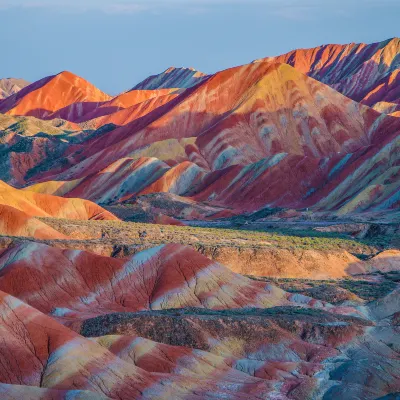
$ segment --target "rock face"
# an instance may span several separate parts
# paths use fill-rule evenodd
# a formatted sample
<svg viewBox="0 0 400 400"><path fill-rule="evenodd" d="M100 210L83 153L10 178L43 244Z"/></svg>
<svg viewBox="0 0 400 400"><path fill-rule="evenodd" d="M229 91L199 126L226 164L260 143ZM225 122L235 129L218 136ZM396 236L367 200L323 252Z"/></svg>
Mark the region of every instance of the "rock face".
<svg viewBox="0 0 400 400"><path fill-rule="evenodd" d="M98 170L144 146L164 140L197 137L196 146L201 155L205 160L205 167L215 170L237 164L250 164L277 153L288 153L301 156L307 155L318 158L340 152L350 152L362 147L376 142L383 133L383 124L398 124L397 119L383 118L381 123L376 122L369 138L366 133L377 119L379 114L350 101L328 87L308 78L294 69L284 64L257 63L235 68L215 74L195 90L186 91L171 103L164 114L144 128L141 123L137 128L131 124L106 134L94 141L86 156L96 156L79 169L79 177L87 175L93 167L94 158L99 161ZM74 171L70 177L77 177L78 167ZM106 142L111 146L105 152L104 146ZM334 121L341 120L340 129ZM105 156L101 160L97 157L101 154ZM236 143L230 144L234 137ZM298 91L301 99L295 95Z"/></svg>
<svg viewBox="0 0 400 400"><path fill-rule="evenodd" d="M218 374L210 375L205 371L199 376L187 376L179 371L172 374L162 374L145 370L136 366L133 360L125 360L95 341L87 339L65 327L15 298L2 292L0 296L0 313L3 323L0 332L2 351L0 357L2 364L0 376L5 383L1 385L3 398L8 399L17 393L32 398L63 398L62 396L86 399L96 398L125 399L161 399L165 398L188 399L214 398L222 397L234 399L265 397L275 392L274 383L238 372L226 366Z"/></svg>

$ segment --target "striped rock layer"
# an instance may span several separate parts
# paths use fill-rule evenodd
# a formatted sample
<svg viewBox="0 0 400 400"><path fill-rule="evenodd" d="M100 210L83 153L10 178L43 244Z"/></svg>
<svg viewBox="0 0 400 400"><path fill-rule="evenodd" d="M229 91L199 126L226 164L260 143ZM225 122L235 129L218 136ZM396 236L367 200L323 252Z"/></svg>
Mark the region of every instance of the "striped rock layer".
<svg viewBox="0 0 400 400"><path fill-rule="evenodd" d="M118 204L152 193L167 193L184 197L191 201L226 209L230 215L271 207L306 208L343 214L355 212L379 211L397 208L399 203L398 154L398 140L400 120L396 115L398 101L399 39L392 40L368 45L330 45L308 50L300 50L205 76L190 69L169 69L159 76L149 78L148 83L114 97L108 96L83 79L67 72L35 82L0 102L0 112L7 116L22 115L67 122L62 131L51 135L40 132L27 137L23 129L13 130L8 128L1 133L3 151L0 155L4 170L0 172L0 178L11 185L41 193L83 198L102 204ZM184 81L199 78L196 84Z"/></svg>
<svg viewBox="0 0 400 400"><path fill-rule="evenodd" d="M394 315L399 306L394 300L398 295L396 291L360 310L350 307L336 306L298 294L286 292L274 286L238 275L187 247L173 244L150 249L125 259L115 259L75 250L62 250L32 242L22 242L0 251L0 391L2 398L57 399L219 399L299 399L312 398L375 399L399 391L400 363L398 355L398 329Z"/></svg>

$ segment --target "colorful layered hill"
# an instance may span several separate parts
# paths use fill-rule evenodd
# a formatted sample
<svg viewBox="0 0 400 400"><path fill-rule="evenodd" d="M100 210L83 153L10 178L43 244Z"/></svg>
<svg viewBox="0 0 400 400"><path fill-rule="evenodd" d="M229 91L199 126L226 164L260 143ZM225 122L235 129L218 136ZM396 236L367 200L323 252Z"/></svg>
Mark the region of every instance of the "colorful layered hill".
<svg viewBox="0 0 400 400"><path fill-rule="evenodd" d="M0 181L0 235L13 236L33 237L39 239L66 239L65 235L58 232L35 217L51 217L75 220L119 220L114 215L92 202L80 199L67 199L50 195L35 193L16 189Z"/></svg>
<svg viewBox="0 0 400 400"><path fill-rule="evenodd" d="M207 78L207 75L203 73L192 68L179 68L171 67L159 74L150 76L135 86L133 89L138 90L151 90L165 88L189 88L201 82Z"/></svg>
<svg viewBox="0 0 400 400"><path fill-rule="evenodd" d="M400 104L400 38L394 38L385 41L371 44L325 45L309 49L299 49L277 57L269 57L261 60L264 61L285 62L311 77L329 85L340 92L356 101L372 106L380 102Z"/></svg>
<svg viewBox="0 0 400 400"><path fill-rule="evenodd" d="M32 242L25 242L2 253L0 257L1 274L0 279L0 289L17 297L44 313L51 315L67 325L75 326L88 318L114 312L122 312L192 307L211 309L231 309L245 307L258 307L263 308L279 305L308 304L312 307L334 309L331 305L304 296L296 297L279 289L234 273L227 268L210 260L191 248L176 244L162 245L139 253L128 259L116 259L76 250L63 250ZM29 273L35 268L35 282L28 278ZM53 276L54 282L48 282L48 276ZM29 258L28 254L35 254L35 258Z"/></svg>
<svg viewBox="0 0 400 400"><path fill-rule="evenodd" d="M265 157L282 152L313 157L329 156L341 152L350 152L378 141L386 134L388 126L397 128L398 121L381 115L346 98L330 88L311 79L285 64L258 63L235 68L218 73L199 86L183 93L160 110L149 114L147 120L141 119L87 141L87 150L79 157L73 156L75 164L81 157L86 162L76 167L68 175L77 178L92 171L94 160L97 171L138 150L155 143L171 139L196 138L195 147L186 150L193 153L197 151L199 160L204 159L204 167L215 170L232 165L254 163Z"/></svg>
<svg viewBox="0 0 400 400"><path fill-rule="evenodd" d="M126 122L130 113L136 114L135 119L146 113L144 109L152 109L156 108L177 96L179 89L141 90L132 90L113 97L107 95L85 80L68 72L63 72L58 75L46 78L28 86L22 93L12 96L0 103L0 113L16 116L32 116L43 119L50 120L60 119L75 123L81 123L107 116L111 116L108 120L102 119L90 125L97 128L109 123L122 124ZM127 110L124 114L118 115L118 111ZM141 109L137 111L138 106L142 103Z"/></svg>
<svg viewBox="0 0 400 400"><path fill-rule="evenodd" d="M136 103L131 106L125 107L120 107L119 110L103 115L103 107L84 117L85 121L87 125L98 129L105 125L112 124L118 126L123 126L128 124L151 113L151 112L168 103L179 95L178 91L174 89L170 90L152 90L144 91L136 90L128 93L136 94L139 93L143 93L147 96L140 103Z"/></svg>
<svg viewBox="0 0 400 400"><path fill-rule="evenodd" d="M18 92L22 89L30 84L30 83L22 79L10 78L2 78L4 79L0 79L0 100L4 99Z"/></svg>
<svg viewBox="0 0 400 400"><path fill-rule="evenodd" d="M347 202L357 199L349 209L353 210L395 206L398 182L396 178L397 142L400 120L377 112L345 97L333 89L305 75L286 64L262 62L245 65L217 73L195 87L168 99L166 103L132 120L129 108L105 117L109 120L122 113L128 118L125 123L110 130L93 135L79 144L79 148L68 147L58 160L49 160L48 164L26 172L30 183L43 182L31 190L85 198L98 202L110 204L125 201L135 196L161 191L190 197L197 201L233 208L237 212L254 210L267 205L300 208L323 204L329 210L342 208L342 197L325 203L320 202L342 183L352 187L352 196L345 198ZM18 165L22 157L32 157L32 154L17 155ZM382 179L381 170L388 174L388 178Z"/></svg>
<svg viewBox="0 0 400 400"><path fill-rule="evenodd" d="M39 220L31 215L11 206L0 204L0 233L1 235L17 237L28 237L38 239L67 239L67 236L50 227L46 223Z"/></svg>
<svg viewBox="0 0 400 400"><path fill-rule="evenodd" d="M221 71L208 76L191 69L171 69L143 81L132 90L110 97L80 77L66 72L33 83L0 101L0 308L0 399L113 399L117 400L150 399L214 400L394 399L400 392L400 325L399 250L379 251L388 244L383 239L366 245L376 230L397 236L398 226L364 224L334 225L325 219L307 236L254 232L204 228L154 226L121 222L113 213L132 222L141 212L148 222L183 225L173 217L202 220L228 218L239 226L247 216L290 215L313 216L305 208L327 218L373 211L375 216L400 207L400 126L398 92L399 40L370 45L324 46ZM331 238L335 231L363 236L363 242ZM366 215L355 215L348 219L360 221Z"/></svg>
<svg viewBox="0 0 400 400"><path fill-rule="evenodd" d="M67 199L54 196L16 189L0 181L0 202L1 204L13 207L26 213L33 216L44 217L50 217L83 220L116 220L117 218L97 205L89 201L78 199Z"/></svg>
<svg viewBox="0 0 400 400"><path fill-rule="evenodd" d="M44 119L54 112L68 107L70 113L74 113L79 115L85 112L79 104L85 102L88 108L97 106L97 104L111 99L112 98L82 78L75 75L69 72L65 71L57 75L48 77L29 85L17 93L0 102L0 113L12 115L19 115L32 116Z"/></svg>
<svg viewBox="0 0 400 400"><path fill-rule="evenodd" d="M22 137L33 137L38 135L43 137L58 136L62 136L75 131L79 131L82 129L77 125L61 119L53 119L48 121L33 117L16 116L12 116L5 114L0 114L0 127L2 144L13 142L12 138L14 135L18 135Z"/></svg>
<svg viewBox="0 0 400 400"><path fill-rule="evenodd" d="M59 117L78 123L93 121L91 125L97 128L107 124L124 125L148 113L175 98L179 93L179 89L158 89L156 90L132 90L121 94L108 101L98 104L90 111L79 116L64 113L67 110L61 110L54 113L51 118ZM86 102L83 102L81 107L86 108Z"/></svg>
<svg viewBox="0 0 400 400"><path fill-rule="evenodd" d="M62 250L31 242L22 242L0 249L0 393L4 399L22 398L39 399L181 399L263 399L302 400L306 398L376 399L399 391L400 371L398 348L396 290L357 308L339 303L335 305L294 292L290 293L268 283L254 280L239 275L184 246L174 244L152 248L125 259L108 258L77 250Z"/></svg>
<svg viewBox="0 0 400 400"><path fill-rule="evenodd" d="M194 86L179 90L167 86L185 87L184 83L169 86L167 77L176 77L173 82L195 76L197 71L172 69L157 77L148 78L150 83L112 98L106 95L81 78L65 73L36 82L0 103L0 111L8 115L21 114L28 118L38 110L48 110L37 114L40 118L61 121L63 132L57 135L40 132L29 137L19 130L7 130L1 134L4 149L0 156L5 168L0 177L13 185L41 193L83 198L102 204L117 204L131 201L139 196L163 192L183 197L195 203L226 210L229 215L270 207L311 208L315 210L343 213L390 209L398 207L398 137L400 130L400 119L396 117L396 90L387 90L385 96L369 101L385 79L395 88L398 75L398 39L371 45L323 46L312 50L299 50L281 57L268 59L201 77ZM378 64L378 69L370 67L372 63Z"/></svg>

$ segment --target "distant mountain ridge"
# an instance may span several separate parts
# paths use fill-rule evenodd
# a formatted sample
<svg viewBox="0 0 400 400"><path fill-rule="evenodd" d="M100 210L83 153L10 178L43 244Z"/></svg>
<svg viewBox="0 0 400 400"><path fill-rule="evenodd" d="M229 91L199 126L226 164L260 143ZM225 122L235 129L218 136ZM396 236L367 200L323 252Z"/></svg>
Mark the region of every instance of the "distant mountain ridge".
<svg viewBox="0 0 400 400"><path fill-rule="evenodd" d="M4 99L18 92L22 89L30 84L29 82L22 79L12 78L4 78L0 79L0 100Z"/></svg>
<svg viewBox="0 0 400 400"><path fill-rule="evenodd" d="M357 44L353 43L344 45L323 45L315 48L294 50L281 56L264 58L256 61L263 61L284 62L294 67L300 71L328 85L354 100L372 106L379 102L388 102L400 105L400 38L394 38L371 44Z"/></svg>

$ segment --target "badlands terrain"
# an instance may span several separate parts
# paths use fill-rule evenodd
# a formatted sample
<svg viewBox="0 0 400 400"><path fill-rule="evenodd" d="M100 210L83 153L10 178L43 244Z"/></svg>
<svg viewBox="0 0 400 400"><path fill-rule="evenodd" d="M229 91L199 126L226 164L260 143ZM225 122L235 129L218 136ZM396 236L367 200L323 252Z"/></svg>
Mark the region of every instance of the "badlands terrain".
<svg viewBox="0 0 400 400"><path fill-rule="evenodd" d="M32 83L12 78L0 79L0 399L24 399L149 399L396 400L400 393L400 38L372 44L325 45L314 49L301 49L211 74L188 68L172 68L151 76L115 97L105 93L84 79L66 71Z"/></svg>

